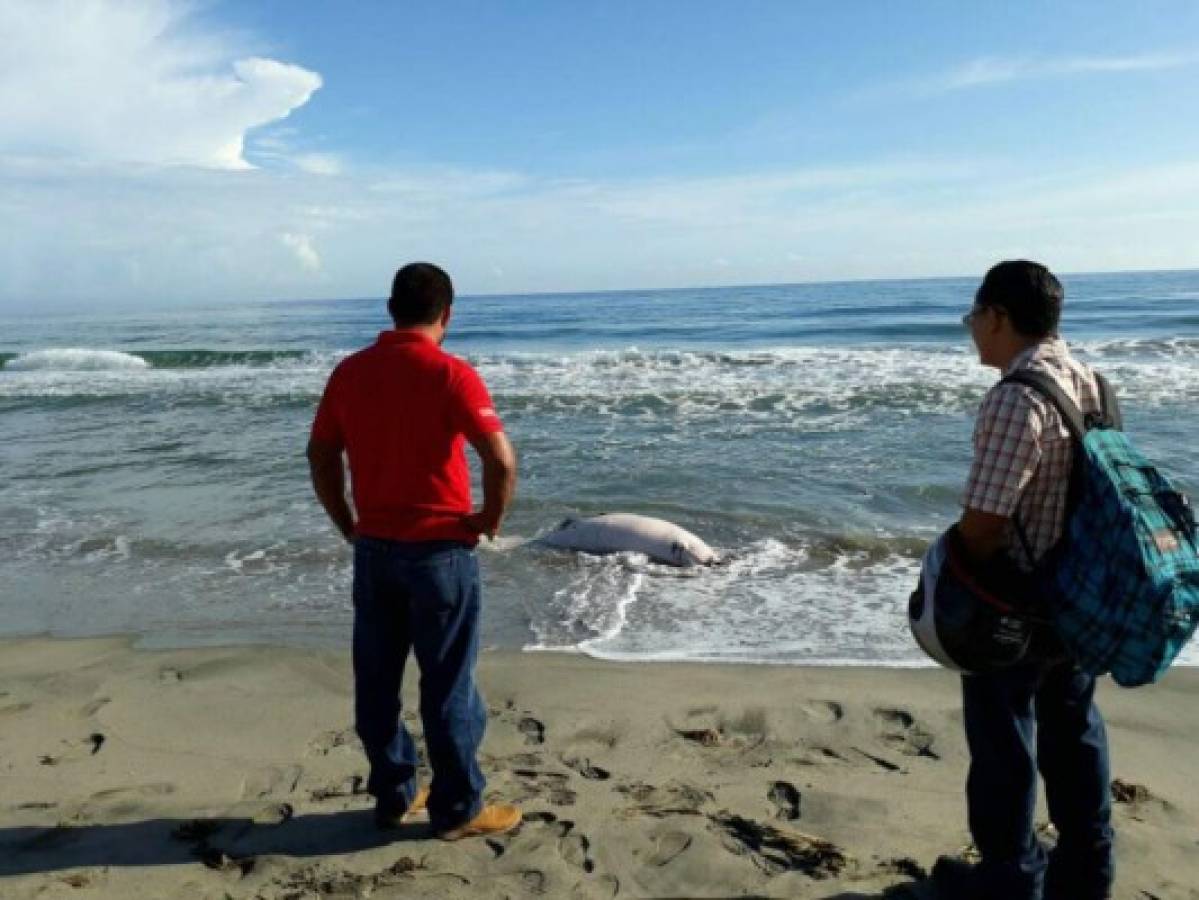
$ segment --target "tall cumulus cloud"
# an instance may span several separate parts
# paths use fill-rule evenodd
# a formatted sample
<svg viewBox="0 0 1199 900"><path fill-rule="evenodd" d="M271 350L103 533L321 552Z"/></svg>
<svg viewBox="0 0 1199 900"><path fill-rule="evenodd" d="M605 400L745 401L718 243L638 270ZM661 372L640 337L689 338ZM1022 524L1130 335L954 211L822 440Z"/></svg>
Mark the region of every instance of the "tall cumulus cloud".
<svg viewBox="0 0 1199 900"><path fill-rule="evenodd" d="M320 75L296 65L252 54L240 55L232 37L204 30L193 22L191 7L176 0L4 0L0 10L0 154L99 163L183 164L222 169L249 168L243 152L247 130L281 119L307 101L322 84Z"/></svg>

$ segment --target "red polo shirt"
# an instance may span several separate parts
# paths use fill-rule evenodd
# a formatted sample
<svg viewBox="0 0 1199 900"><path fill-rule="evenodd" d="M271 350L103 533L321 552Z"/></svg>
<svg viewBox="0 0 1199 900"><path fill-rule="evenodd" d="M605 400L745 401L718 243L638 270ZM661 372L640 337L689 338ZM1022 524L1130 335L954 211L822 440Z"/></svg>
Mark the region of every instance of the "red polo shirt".
<svg viewBox="0 0 1199 900"><path fill-rule="evenodd" d="M468 363L443 351L435 342L417 331L383 331L375 344L344 359L331 374L318 408L311 432L312 440L347 451L359 535L403 541L456 540L474 544L479 536L462 525L461 518L472 511L470 474L465 453L466 440L504 429L482 380Z"/></svg>

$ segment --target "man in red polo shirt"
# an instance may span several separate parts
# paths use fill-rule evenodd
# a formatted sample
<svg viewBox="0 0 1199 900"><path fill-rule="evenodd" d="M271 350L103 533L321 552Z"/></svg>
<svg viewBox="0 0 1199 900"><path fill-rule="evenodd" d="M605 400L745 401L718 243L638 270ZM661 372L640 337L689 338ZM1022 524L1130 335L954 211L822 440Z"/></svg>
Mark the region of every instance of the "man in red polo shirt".
<svg viewBox="0 0 1199 900"><path fill-rule="evenodd" d="M516 460L483 381L468 363L441 350L451 316L453 289L447 273L430 263L412 263L396 272L388 307L396 329L382 332L375 344L348 357L332 372L313 423L308 451L313 486L322 505L343 536L354 545L354 618L353 651L356 727L371 765L367 788L376 798L376 823L393 828L406 814L427 806L433 830L446 839L505 832L520 823L517 807L482 803L485 780L476 758L486 723L486 708L475 684L481 586L474 548L482 534L494 538L514 492ZM433 778L428 790L417 788L417 748L400 718L400 685L409 649L414 652L421 672L420 708ZM474 512L465 446L469 442L482 461L484 503ZM346 501L343 453L348 461L355 515Z"/></svg>

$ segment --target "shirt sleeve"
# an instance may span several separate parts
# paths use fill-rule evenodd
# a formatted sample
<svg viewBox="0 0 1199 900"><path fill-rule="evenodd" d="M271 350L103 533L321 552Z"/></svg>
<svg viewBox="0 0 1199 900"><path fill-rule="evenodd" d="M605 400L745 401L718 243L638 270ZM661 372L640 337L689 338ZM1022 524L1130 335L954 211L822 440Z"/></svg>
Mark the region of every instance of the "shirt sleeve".
<svg viewBox="0 0 1199 900"><path fill-rule="evenodd" d="M340 369L335 369L327 383L321 399L312 425L310 437L313 441L339 448L344 448L345 442L343 429L338 410L339 404L338 397L341 380Z"/></svg>
<svg viewBox="0 0 1199 900"><path fill-rule="evenodd" d="M462 363L457 369L451 392L451 420L455 428L469 439L474 439L483 435L503 431L503 423L495 409L489 393L482 379L469 364Z"/></svg>
<svg viewBox="0 0 1199 900"><path fill-rule="evenodd" d="M1044 423L1042 413L1029 399L1025 389L1015 385L1001 385L991 390L984 400L979 412L974 434L974 459L964 493L963 504L966 508L1010 518L1015 512L1022 492L1033 478L1042 456L1041 435Z"/></svg>

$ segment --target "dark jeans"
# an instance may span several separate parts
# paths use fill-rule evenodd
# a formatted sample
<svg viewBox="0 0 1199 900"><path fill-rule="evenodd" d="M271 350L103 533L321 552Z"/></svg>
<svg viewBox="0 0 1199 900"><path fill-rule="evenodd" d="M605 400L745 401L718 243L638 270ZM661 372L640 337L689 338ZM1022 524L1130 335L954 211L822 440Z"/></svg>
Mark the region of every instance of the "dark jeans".
<svg viewBox="0 0 1199 900"><path fill-rule="evenodd" d="M417 749L401 718L400 684L410 648L414 653L420 670L420 708L429 762L433 771L428 805L430 820L436 831L448 830L474 818L481 809L485 780L475 757L486 727L487 710L474 682L481 594L477 560L473 551L457 541L399 542L363 537L355 542L353 596L355 610L353 640L356 727L371 765L367 788L384 808L403 812L417 794Z"/></svg>
<svg viewBox="0 0 1199 900"><path fill-rule="evenodd" d="M964 719L971 760L967 784L969 826L983 860L976 872L983 896L1014 900L1099 900L1109 895L1114 873L1112 843L1109 753L1104 723L1094 702L1095 680L1068 663L1024 665L994 673L963 676ZM1057 846L1048 856L1034 834L1037 768L1044 778L1050 818L1059 833Z"/></svg>

